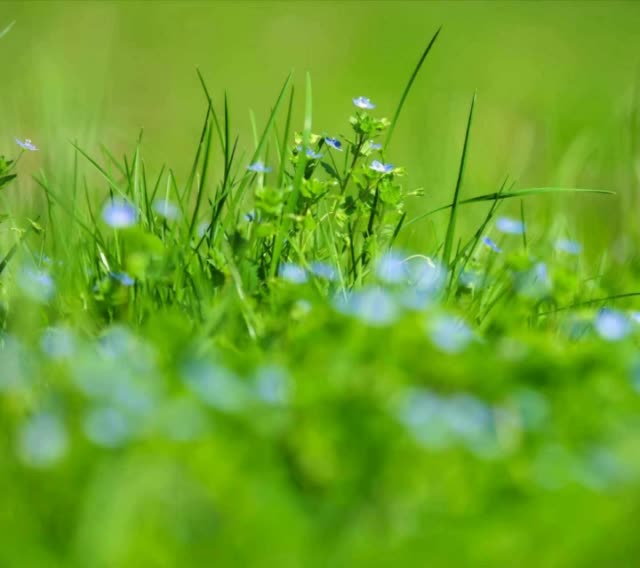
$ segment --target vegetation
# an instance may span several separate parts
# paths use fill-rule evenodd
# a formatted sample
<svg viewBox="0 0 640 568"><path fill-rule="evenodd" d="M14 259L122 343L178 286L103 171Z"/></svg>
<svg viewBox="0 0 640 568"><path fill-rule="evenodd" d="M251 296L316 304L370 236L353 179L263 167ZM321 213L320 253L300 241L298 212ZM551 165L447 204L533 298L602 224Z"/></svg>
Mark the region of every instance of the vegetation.
<svg viewBox="0 0 640 568"><path fill-rule="evenodd" d="M517 186L507 177L491 194L472 194L465 185L465 162L473 150L475 94L470 104L465 134L452 198L442 206L425 190L409 186L391 137L438 36L436 32L423 53L390 120L365 96L353 98L353 114L341 132L327 132L313 120L312 82L307 75L302 126L297 130L292 116L299 101L287 77L250 149L234 133L228 96L218 104L204 76L205 116L188 176L181 180L168 165L152 173L144 163L142 137L122 160L105 147L97 157L74 143L72 168L38 172L31 181L40 192L40 204L7 198L2 220L0 389L2 566L174 566L183 565L314 566L533 565L538 566L633 565L639 551L633 530L639 505L640 313L632 309L639 274L636 258L614 261L603 242L601 254L587 256L568 222L528 214L528 203L562 193L575 202L592 193L600 200L617 199L609 190ZM16 191L21 163L48 149L20 138L15 160L0 158L0 187L5 197ZM472 206L484 214L469 238L460 228L461 213ZM505 202L519 204L518 219L500 214ZM418 242L404 237L409 226L430 234ZM418 199L431 204L428 214L413 213ZM430 221L444 215L444 232Z"/></svg>

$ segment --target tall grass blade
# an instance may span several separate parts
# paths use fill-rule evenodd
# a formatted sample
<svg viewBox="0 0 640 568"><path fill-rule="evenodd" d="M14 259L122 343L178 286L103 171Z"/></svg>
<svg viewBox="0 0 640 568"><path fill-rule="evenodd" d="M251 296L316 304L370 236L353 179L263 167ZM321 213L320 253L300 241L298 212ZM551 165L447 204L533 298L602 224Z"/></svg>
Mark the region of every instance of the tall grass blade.
<svg viewBox="0 0 640 568"><path fill-rule="evenodd" d="M280 228L276 236L274 246L270 269L270 276L274 277L276 273L282 252L284 241L288 233L290 225L290 215L295 210L307 162L305 149L309 146L311 136L312 122L312 98L311 79L308 72L306 76L305 109L303 131L303 151L300 152L294 179L293 190L286 204Z"/></svg>
<svg viewBox="0 0 640 568"><path fill-rule="evenodd" d="M384 146L387 148L389 144L397 122L405 102L416 78L420 71L425 60L436 41L442 29L441 25L436 31L427 46L412 73L400 99L387 133Z"/></svg>
<svg viewBox="0 0 640 568"><path fill-rule="evenodd" d="M443 256L443 263L447 268L450 262L450 258L453 242L457 217L459 195L463 180L469 141L471 128L473 119L473 115L476 99L476 93L474 93L471 101L462 152L459 170L450 213L444 245Z"/></svg>

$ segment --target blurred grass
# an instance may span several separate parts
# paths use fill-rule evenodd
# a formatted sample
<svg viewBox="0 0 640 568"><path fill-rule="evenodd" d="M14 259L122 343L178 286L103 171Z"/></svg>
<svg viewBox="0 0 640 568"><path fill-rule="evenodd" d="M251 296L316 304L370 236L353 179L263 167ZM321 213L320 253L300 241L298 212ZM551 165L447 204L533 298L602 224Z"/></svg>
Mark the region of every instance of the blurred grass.
<svg viewBox="0 0 640 568"><path fill-rule="evenodd" d="M605 230L628 201L636 180L629 170L631 100L638 64L635 47L640 36L640 5L632 2L259 2L99 2L3 2L3 18L18 22L4 41L5 59L0 106L4 127L0 150L10 149L14 135L33 138L45 149L40 158L49 161L72 160L72 151L64 142L74 140L91 152L102 142L118 154L132 149L140 129L145 128L145 157L153 167L169 161L180 175L186 174L206 104L194 69L199 65L220 108L224 89L229 91L234 128L241 133L240 147L251 149L250 108L263 125L282 82L292 67L298 92L302 92L305 70L311 73L314 86L314 129L333 133L351 112L350 97L362 94L372 97L382 114L391 115L410 72L430 36L441 23L444 31L409 97L389 157L407 167L412 185L425 187L432 206L445 203L453 190L469 95L477 88L479 95L474 134L463 196L496 190L506 173L512 175L520 187L546 185L598 187L626 192L622 200L580 200L581 228ZM303 106L299 99L294 114L294 125L301 125ZM563 204L560 198L541 206ZM418 211L431 208L416 203Z"/></svg>

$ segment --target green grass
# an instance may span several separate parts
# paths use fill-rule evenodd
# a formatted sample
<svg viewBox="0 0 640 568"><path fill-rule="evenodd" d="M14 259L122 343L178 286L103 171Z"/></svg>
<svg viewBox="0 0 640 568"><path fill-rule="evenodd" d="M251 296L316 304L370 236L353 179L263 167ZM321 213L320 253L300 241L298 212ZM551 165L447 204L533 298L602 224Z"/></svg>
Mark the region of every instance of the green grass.
<svg viewBox="0 0 640 568"><path fill-rule="evenodd" d="M122 158L105 148L96 156L74 141L67 146L71 167L54 163L26 180L20 168L35 155L21 150L14 161L0 160L2 200L0 267L0 485L2 489L0 565L5 566L468 566L538 566L633 565L639 553L635 531L639 498L640 334L636 304L640 267L630 244L577 250L574 208L582 199L617 200L608 189L559 187L518 188L508 176L492 194L465 185L465 166L482 134L473 131L474 94L451 199L439 207L438 195L409 185L401 155L387 145L439 32L430 40L400 97L391 121L372 109L357 108L339 132L326 132L314 114L310 76L299 102L290 74L275 94L263 126L255 119L253 147L238 141L230 96L212 91L203 72L204 119L190 164L168 164L153 172L146 162L142 133ZM560 196L567 200L549 216L529 204ZM498 213L508 200L519 201L519 218L508 219ZM20 199L24 186L40 190L32 200ZM482 221L471 226L473 207ZM115 204L119 220L107 217ZM444 215L443 227L431 216Z"/></svg>

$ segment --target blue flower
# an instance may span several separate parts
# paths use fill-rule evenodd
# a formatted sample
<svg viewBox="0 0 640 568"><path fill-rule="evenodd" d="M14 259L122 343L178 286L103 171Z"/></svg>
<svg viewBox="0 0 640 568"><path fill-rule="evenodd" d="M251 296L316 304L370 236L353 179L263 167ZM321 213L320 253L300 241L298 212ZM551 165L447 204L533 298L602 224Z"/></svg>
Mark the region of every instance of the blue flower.
<svg viewBox="0 0 640 568"><path fill-rule="evenodd" d="M306 148L306 156L310 159L314 160L318 160L322 158L324 154L317 152L310 148Z"/></svg>
<svg viewBox="0 0 640 568"><path fill-rule="evenodd" d="M370 145L371 150L379 150L382 148L382 144L373 142L371 142Z"/></svg>
<svg viewBox="0 0 640 568"><path fill-rule="evenodd" d="M136 224L138 219L138 213L135 207L128 201L124 199L115 197L108 202L103 209L102 214L103 220L110 226L117 229L130 227Z"/></svg>
<svg viewBox="0 0 640 568"><path fill-rule="evenodd" d="M393 297L389 293L383 289L378 287L372 287L356 292L347 293L346 297L340 294L334 299L334 307L340 312L357 318L366 324L373 326L385 326L391 324L399 317L400 313L399 308Z"/></svg>
<svg viewBox="0 0 640 568"><path fill-rule="evenodd" d="M267 166L262 162L258 161L248 166L247 169L248 170L255 173L269 173L273 170L272 169L271 167Z"/></svg>
<svg viewBox="0 0 640 568"><path fill-rule="evenodd" d="M555 242L555 248L557 251L564 252L570 254L577 255L581 253L582 249L581 244L575 241L563 238L559 239Z"/></svg>
<svg viewBox="0 0 640 568"><path fill-rule="evenodd" d="M627 336L630 331L630 323L626 316L616 310L606 308L602 308L596 315L594 323L595 328L600 337L608 341L618 341Z"/></svg>
<svg viewBox="0 0 640 568"><path fill-rule="evenodd" d="M259 369L256 373L254 385L257 397L262 402L272 405L282 405L288 403L290 396L290 386L288 377L285 371L279 367L273 366L266 366Z"/></svg>
<svg viewBox="0 0 640 568"><path fill-rule="evenodd" d="M18 276L18 281L24 293L32 299L39 302L44 303L52 299L55 293L56 289L54 280L48 272L29 267L25 267L20 272Z"/></svg>
<svg viewBox="0 0 640 568"><path fill-rule="evenodd" d="M117 408L110 406L103 406L92 410L85 416L84 423L84 432L88 439L97 445L109 448L115 448L122 445L127 441L131 434L131 429L128 418Z"/></svg>
<svg viewBox="0 0 640 568"><path fill-rule="evenodd" d="M354 97L353 102L355 106L362 109L371 110L375 108L375 106L368 97L365 97L361 96L356 98L355 99Z"/></svg>
<svg viewBox="0 0 640 568"><path fill-rule="evenodd" d="M517 220L507 217L499 217L496 222L496 226L498 230L504 233L511 234L523 234L525 230L525 226L521 221Z"/></svg>
<svg viewBox="0 0 640 568"><path fill-rule="evenodd" d="M377 160L375 160L370 164L369 168L374 171L379 172L377 173L387 174L393 171L394 167L392 164L385 164Z"/></svg>
<svg viewBox="0 0 640 568"><path fill-rule="evenodd" d="M49 413L42 413L34 416L22 426L18 434L17 447L20 460L26 465L35 468L46 468L54 465L63 458L67 451L69 445L67 431L63 422L57 415Z"/></svg>
<svg viewBox="0 0 640 568"><path fill-rule="evenodd" d="M545 284L549 282L549 276L547 264L543 262L537 262L533 268L533 271L535 278L538 282L545 283Z"/></svg>
<svg viewBox="0 0 640 568"><path fill-rule="evenodd" d="M429 331L432 342L441 350L448 353L457 353L463 351L468 344L473 338L473 333L466 323L462 319L455 317L443 315L430 322L429 327Z"/></svg>
<svg viewBox="0 0 640 568"><path fill-rule="evenodd" d="M338 139L329 137L325 137L325 143L332 148L338 151L342 151L342 144Z"/></svg>
<svg viewBox="0 0 640 568"><path fill-rule="evenodd" d="M405 264L405 259L399 253L389 252L380 257L376 264L376 276L383 282L390 284L397 284L407 280L409 276Z"/></svg>
<svg viewBox="0 0 640 568"><path fill-rule="evenodd" d="M307 275L304 269L298 265L293 263L285 263L280 266L279 271L279 276L284 280L293 284L304 284L307 280Z"/></svg>
<svg viewBox="0 0 640 568"><path fill-rule="evenodd" d="M29 151L38 151L38 148L34 145L30 139L26 139L23 141L17 138L15 138L16 143L22 148Z"/></svg>
<svg viewBox="0 0 640 568"><path fill-rule="evenodd" d="M153 206L153 210L159 215L169 220L175 220L179 218L180 214L180 210L175 204L168 200L162 199L154 202Z"/></svg>
<svg viewBox="0 0 640 568"><path fill-rule="evenodd" d="M249 393L244 383L237 378L233 373L222 367L207 362L203 360L190 360L182 368L182 376L188 388L204 403L214 408L227 412L236 412L241 410L249 400Z"/></svg>
<svg viewBox="0 0 640 568"><path fill-rule="evenodd" d="M318 261L315 261L310 264L309 268L311 273L317 277L330 281L335 281L338 277L337 270L332 266L326 263Z"/></svg>
<svg viewBox="0 0 640 568"><path fill-rule="evenodd" d="M482 242L493 251L496 253L501 253L502 249L491 239L487 236L483 236L485 237L482 237Z"/></svg>
<svg viewBox="0 0 640 568"><path fill-rule="evenodd" d="M75 338L70 330L64 327L48 327L43 333L40 340L40 345L43 352L47 354L50 358L57 360L70 357L76 352L76 342Z"/></svg>
<svg viewBox="0 0 640 568"><path fill-rule="evenodd" d="M135 285L135 279L134 279L126 273L122 272L111 272L110 275L111 278L117 281L124 286L129 287Z"/></svg>
<svg viewBox="0 0 640 568"><path fill-rule="evenodd" d="M244 218L247 222L252 222L256 220L257 218L257 214L255 210L252 210L245 213Z"/></svg>

